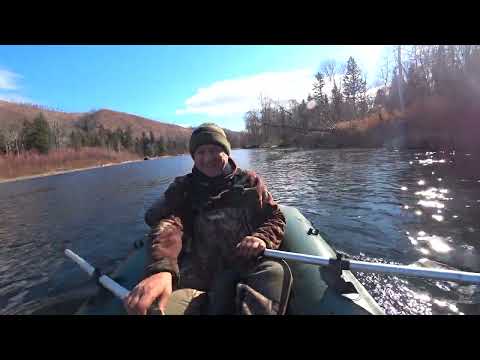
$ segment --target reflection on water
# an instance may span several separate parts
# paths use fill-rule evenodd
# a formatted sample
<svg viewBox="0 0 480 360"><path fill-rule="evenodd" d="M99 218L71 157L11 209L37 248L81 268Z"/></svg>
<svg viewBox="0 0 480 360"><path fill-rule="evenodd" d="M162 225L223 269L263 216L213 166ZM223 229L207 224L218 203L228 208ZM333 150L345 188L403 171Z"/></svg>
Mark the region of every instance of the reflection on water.
<svg viewBox="0 0 480 360"><path fill-rule="evenodd" d="M399 152L383 150L330 150L296 151L292 150L260 151L250 157L250 165L264 175L278 200L297 207L321 229L336 248L362 260L374 259L383 262L407 264L415 264L419 259L428 257L429 262L422 264L437 268L443 266L469 271L480 271L479 247L477 234L480 211L479 201L480 187L476 182L480 175L474 154L468 157L461 153L428 152L424 153ZM445 314L480 313L478 297L476 303L458 294L458 284L443 282L443 290L430 280L410 278L398 279L392 276L372 274L359 274L360 280L389 314ZM448 305L442 307L432 300L443 302ZM472 286L476 295L479 291L478 286Z"/></svg>
<svg viewBox="0 0 480 360"><path fill-rule="evenodd" d="M452 250L452 248L447 244L447 240L435 235L428 236L422 235L424 236L418 236L416 240L417 245L419 243L418 242L422 241L426 242L431 249L439 253L446 253Z"/></svg>
<svg viewBox="0 0 480 360"><path fill-rule="evenodd" d="M308 150L276 149L272 150L235 150L232 155L241 167L253 169L264 177L275 198L282 204L295 206L319 228L335 248L347 253L354 259L377 262L460 269L467 271L480 271L478 234L480 214L480 175L477 156L456 152L418 152L363 149ZM147 229L143 221L144 212L176 176L186 174L192 167L191 156L179 156L0 185L1 216L0 221L0 313L30 313L71 312L81 299L94 290L82 271L63 257L63 249L68 246L107 272L115 268L131 250L133 242L144 235ZM478 286L441 281L357 272L359 279L388 314L480 314L480 292Z"/></svg>

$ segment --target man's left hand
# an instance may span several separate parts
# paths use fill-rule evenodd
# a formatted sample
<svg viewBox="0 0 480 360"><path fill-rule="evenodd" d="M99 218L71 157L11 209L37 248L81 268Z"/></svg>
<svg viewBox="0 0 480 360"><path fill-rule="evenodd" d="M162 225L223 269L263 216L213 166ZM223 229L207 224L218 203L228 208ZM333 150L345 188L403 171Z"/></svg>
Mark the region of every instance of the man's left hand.
<svg viewBox="0 0 480 360"><path fill-rule="evenodd" d="M256 257L262 253L266 248L266 243L262 240L256 237L252 236L247 236L236 246L238 254L247 258Z"/></svg>

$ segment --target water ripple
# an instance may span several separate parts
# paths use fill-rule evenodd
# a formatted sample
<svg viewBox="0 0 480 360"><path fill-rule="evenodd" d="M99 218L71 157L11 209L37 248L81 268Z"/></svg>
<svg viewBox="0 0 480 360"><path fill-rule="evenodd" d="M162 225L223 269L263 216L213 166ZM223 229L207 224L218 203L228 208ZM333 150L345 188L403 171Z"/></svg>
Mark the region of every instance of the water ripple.
<svg viewBox="0 0 480 360"><path fill-rule="evenodd" d="M480 216L480 176L476 154L466 155L460 152L428 152L392 151L381 149L329 149L311 150L278 149L274 150L233 150L233 156L240 167L252 169L263 176L275 199L282 204L296 207L325 234L331 245L359 260L480 271L480 245L478 241L478 220ZM63 248L68 247L78 252L95 265L111 271L131 252L133 243L148 230L143 221L144 212L164 191L173 178L189 172L192 166L191 156L180 156L20 182L0 184L0 201L2 205L0 223L0 314L68 312L88 293L84 273L63 257ZM368 273L357 273L358 278L388 314L480 314L480 293L478 287L455 283Z"/></svg>

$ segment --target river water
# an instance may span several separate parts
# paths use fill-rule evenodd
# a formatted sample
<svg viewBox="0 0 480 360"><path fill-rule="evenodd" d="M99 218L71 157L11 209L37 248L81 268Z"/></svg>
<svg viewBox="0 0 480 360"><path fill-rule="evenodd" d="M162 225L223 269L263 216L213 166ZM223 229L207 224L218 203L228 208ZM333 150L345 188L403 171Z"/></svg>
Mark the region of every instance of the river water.
<svg viewBox="0 0 480 360"><path fill-rule="evenodd" d="M332 246L359 260L399 264L412 264L480 272L480 156L463 152L422 152L379 149L323 149L309 150L287 149L254 150L234 150L232 156L240 167L254 170L264 178L275 199L282 204L297 207L326 237ZM29 314L72 313L81 300L95 291L95 287L81 270L63 255L63 250L68 247L107 272L112 270L131 252L134 241L142 237L149 231L142 218L146 209L161 195L173 178L189 172L193 164L191 158L185 155L0 184L0 314ZM388 314L480 314L480 286L441 281L357 272L357 277Z"/></svg>

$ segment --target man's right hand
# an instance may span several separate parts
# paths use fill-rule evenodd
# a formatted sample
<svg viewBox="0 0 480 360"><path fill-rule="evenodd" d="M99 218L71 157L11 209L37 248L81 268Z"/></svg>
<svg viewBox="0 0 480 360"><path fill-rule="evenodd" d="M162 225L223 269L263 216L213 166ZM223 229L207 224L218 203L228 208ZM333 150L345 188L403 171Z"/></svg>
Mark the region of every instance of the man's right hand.
<svg viewBox="0 0 480 360"><path fill-rule="evenodd" d="M160 310L164 311L172 291L172 275L168 272L162 272L153 275L145 279L138 284L137 285L124 300L124 305L129 315L146 315L147 311L155 300L158 299L158 305Z"/></svg>

